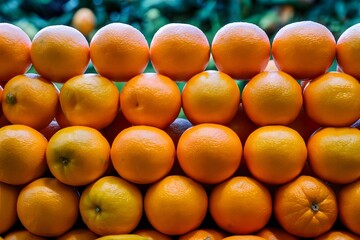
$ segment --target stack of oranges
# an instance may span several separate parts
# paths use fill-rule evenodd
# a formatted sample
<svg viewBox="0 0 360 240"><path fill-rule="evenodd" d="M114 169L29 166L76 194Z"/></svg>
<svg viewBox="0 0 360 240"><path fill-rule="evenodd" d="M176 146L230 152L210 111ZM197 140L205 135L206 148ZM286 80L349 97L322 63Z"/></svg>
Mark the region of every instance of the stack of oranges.
<svg viewBox="0 0 360 240"><path fill-rule="evenodd" d="M224 25L216 34L211 44L200 29L188 24L171 23L159 29L149 45L142 33L130 25L117 22L104 26L95 33L90 42L75 28L60 25L45 27L31 41L21 29L10 24L0 22L0 101L0 235L8 239L94 239L103 236L129 234L127 240L141 235L146 239L229 239L360 239L360 70L360 25L351 26L337 41L325 26L311 21L291 23L279 30L271 44L265 32L254 24L239 22ZM218 70L206 70L211 54ZM91 59L97 74L84 73ZM328 72L336 57L339 72ZM143 73L150 61L155 69L153 73ZM26 73L32 64L38 74ZM116 82L126 82L120 92ZM239 89L238 82L245 82L245 88ZM186 82L180 90L178 81ZM183 112L186 118L177 118Z"/></svg>

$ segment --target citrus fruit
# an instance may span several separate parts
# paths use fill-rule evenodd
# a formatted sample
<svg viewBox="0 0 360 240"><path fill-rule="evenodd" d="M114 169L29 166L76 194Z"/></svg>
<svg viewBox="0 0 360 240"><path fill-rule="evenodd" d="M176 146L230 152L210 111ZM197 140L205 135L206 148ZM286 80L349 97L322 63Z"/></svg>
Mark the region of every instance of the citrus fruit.
<svg viewBox="0 0 360 240"><path fill-rule="evenodd" d="M134 125L148 125L160 128L166 128L176 119L180 111L181 105L181 94L175 82L169 78L160 74L152 73L145 73L137 76L128 81L123 88L120 95L120 103L122 111L127 120Z"/></svg>
<svg viewBox="0 0 360 240"><path fill-rule="evenodd" d="M294 78L284 72L278 71L273 71L269 72L263 72L258 74L249 81L244 87L242 95L242 103L248 117L256 124L261 126L278 124L285 125L294 121L299 114L303 104L302 91L300 86Z"/></svg>
<svg viewBox="0 0 360 240"><path fill-rule="evenodd" d="M56 237L62 235L73 227L77 220L79 205L79 200L78 193L73 188L62 183L54 178L40 178L25 186L20 193L17 202L17 211L20 221L25 228L30 232L37 235L47 237Z"/></svg>
<svg viewBox="0 0 360 240"><path fill-rule="evenodd" d="M262 240L266 239L259 236L253 235L234 235L232 236L228 236L230 237L223 238L223 240Z"/></svg>
<svg viewBox="0 0 360 240"><path fill-rule="evenodd" d="M96 18L92 10L88 8L80 8L75 12L73 16L71 25L78 30L83 34L86 36L90 34L94 29L96 25Z"/></svg>
<svg viewBox="0 0 360 240"><path fill-rule="evenodd" d="M77 30L75 28L63 25L51 25L53 26L48 26L40 30L33 38L30 52L32 63L35 69L41 76L50 81L55 82L65 82L69 79L77 75L84 73L87 68L90 58L89 49L89 45L85 37Z"/></svg>
<svg viewBox="0 0 360 240"><path fill-rule="evenodd" d="M300 239L288 233L286 231L279 227L278 228L274 227L265 227L256 233L256 235L264 238L268 240L298 240Z"/></svg>
<svg viewBox="0 0 360 240"><path fill-rule="evenodd" d="M204 229L197 229L192 231L191 231L183 235L179 236L178 240L204 240L202 239L211 240L217 240L214 235Z"/></svg>
<svg viewBox="0 0 360 240"><path fill-rule="evenodd" d="M184 234L198 227L202 222L205 217L207 211L208 203L207 195L203 186L188 177L172 175L164 178L149 187L145 195L144 202L144 209L148 220L153 227L164 234L173 235L179 235Z"/></svg>
<svg viewBox="0 0 360 240"><path fill-rule="evenodd" d="M90 44L90 56L95 69L99 74L113 81L128 81L133 77L143 72L148 64L149 60L149 49L148 44L143 34L135 28L127 24L121 23L110 23L98 30L92 38Z"/></svg>
<svg viewBox="0 0 360 240"><path fill-rule="evenodd" d="M177 148L177 156L181 167L188 176L200 182L205 183L214 184L223 181L232 176L239 167L242 155L242 145L240 140L236 133L229 128L218 124L199 124L189 129L183 133L179 140Z"/></svg>
<svg viewBox="0 0 360 240"><path fill-rule="evenodd" d="M227 124L233 119L238 109L240 102L240 91L235 81L231 77L224 73L212 70L208 70L197 74L190 79L183 88L182 95L182 106L185 114L192 124L207 123Z"/></svg>
<svg viewBox="0 0 360 240"><path fill-rule="evenodd" d="M4 240L45 240L48 238L38 236L33 234L26 230L15 230L6 234L6 235L4 238Z"/></svg>
<svg viewBox="0 0 360 240"><path fill-rule="evenodd" d="M321 235L321 236L314 238L316 240L359 240L360 238L360 237L350 232L342 230L331 230L326 233Z"/></svg>
<svg viewBox="0 0 360 240"><path fill-rule="evenodd" d="M212 55L216 66L218 70L227 74L236 79L249 79L265 69L270 58L270 42L268 37L264 31L255 24L243 22L234 22L225 25L217 31L212 42Z"/></svg>
<svg viewBox="0 0 360 240"><path fill-rule="evenodd" d="M175 155L175 147L171 138L163 130L149 126L134 126L123 130L119 134L115 139L111 147L111 159L115 169L121 177L131 182L139 184L147 184L152 183L161 179L170 171L174 161Z"/></svg>
<svg viewBox="0 0 360 240"><path fill-rule="evenodd" d="M209 43L204 33L198 28L190 24L178 23L171 23L165 25L158 30L153 37L150 46L150 57L152 65L157 72L171 78L172 80L177 81L179 80L186 81L196 74L203 71L206 67L208 63L210 55L210 48Z"/></svg>
<svg viewBox="0 0 360 240"><path fill-rule="evenodd" d="M58 240L90 240L95 239L99 236L89 230L84 228L76 228L69 231L63 235L55 239Z"/></svg>
<svg viewBox="0 0 360 240"><path fill-rule="evenodd" d="M161 233L158 231L154 229L138 229L140 230L136 230L134 233L141 236L149 238L149 240L171 240L171 237Z"/></svg>
<svg viewBox="0 0 360 240"><path fill-rule="evenodd" d="M0 183L0 213L1 211L0 218L0 223L1 221L0 230L0 234L1 234L7 231L16 223L17 219L17 212L16 208L18 195L19 193L19 189L15 186L9 185L5 183L1 182Z"/></svg>

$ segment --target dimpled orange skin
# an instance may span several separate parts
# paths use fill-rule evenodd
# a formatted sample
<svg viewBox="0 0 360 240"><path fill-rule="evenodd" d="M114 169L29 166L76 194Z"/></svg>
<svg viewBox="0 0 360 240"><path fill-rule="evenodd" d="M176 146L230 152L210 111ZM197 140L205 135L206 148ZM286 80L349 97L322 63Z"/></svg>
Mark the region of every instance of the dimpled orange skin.
<svg viewBox="0 0 360 240"><path fill-rule="evenodd" d="M286 72L296 79L314 78L326 72L326 71L331 65L335 57L336 51L336 43L333 34L324 26L318 23L311 21L302 21L289 24L280 29L275 36L272 45L272 54L275 62L279 70Z"/></svg>
<svg viewBox="0 0 360 240"><path fill-rule="evenodd" d="M1 224L0 227L0 234L2 234L7 231L16 223L17 219L16 203L20 188L18 188L15 186L0 182L0 219Z"/></svg>
<svg viewBox="0 0 360 240"><path fill-rule="evenodd" d="M210 55L210 45L204 33L198 28L189 24L177 23L170 23L160 28L155 34L150 45L150 58L155 70L159 73L169 77L175 81L186 81L196 74L203 71L206 67L208 63Z"/></svg>
<svg viewBox="0 0 360 240"><path fill-rule="evenodd" d="M331 230L326 233L318 237L314 238L314 240L360 240L360 236L354 234L350 232L343 230Z"/></svg>
<svg viewBox="0 0 360 240"><path fill-rule="evenodd" d="M270 58L270 42L268 37L264 31L254 24L243 22L234 22L226 25L219 29L212 42L212 53L217 69L229 75L235 79L249 79L261 72L265 69Z"/></svg>
<svg viewBox="0 0 360 240"><path fill-rule="evenodd" d="M264 238L268 240L298 240L300 239L294 236L293 236L281 228L279 227L265 227L256 233L256 235Z"/></svg>

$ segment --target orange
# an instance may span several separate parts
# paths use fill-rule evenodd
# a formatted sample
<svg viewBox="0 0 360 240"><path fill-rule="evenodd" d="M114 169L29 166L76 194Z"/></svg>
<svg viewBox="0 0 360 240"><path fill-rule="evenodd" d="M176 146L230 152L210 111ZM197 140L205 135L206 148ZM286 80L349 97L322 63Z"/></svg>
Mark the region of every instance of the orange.
<svg viewBox="0 0 360 240"><path fill-rule="evenodd" d="M99 74L114 81L128 81L133 77L143 72L148 64L149 60L149 49L148 44L143 34L135 28L127 24L121 23L111 23L99 29L92 38L90 45L90 56L95 69Z"/></svg>
<svg viewBox="0 0 360 240"><path fill-rule="evenodd" d="M122 234L129 233L135 229L141 219L143 208L143 201L141 192L136 186L118 177L112 176L107 176L99 179L85 188L81 195L80 202L80 213L83 221L91 231L101 236L113 234Z"/></svg>
<svg viewBox="0 0 360 240"><path fill-rule="evenodd" d="M144 237L150 238L148 239L150 240L171 240L171 237L161 233L156 230L152 229L141 229L136 231L133 233Z"/></svg>
<svg viewBox="0 0 360 240"><path fill-rule="evenodd" d="M223 238L223 240L262 240L266 239L258 236L252 235L234 235L232 236L228 236L230 237Z"/></svg>
<svg viewBox="0 0 360 240"><path fill-rule="evenodd" d="M248 234L261 229L267 224L270 218L272 210L272 200L269 191L259 182L249 177L241 176L237 176L215 186L211 192L209 202L210 208L209 208L211 216L218 226L227 231L233 234Z"/></svg>
<svg viewBox="0 0 360 240"><path fill-rule="evenodd" d="M48 141L49 141L52 136L58 131L62 128L56 120L55 119L51 121L48 126L47 126L39 131L39 132L43 134Z"/></svg>
<svg viewBox="0 0 360 240"><path fill-rule="evenodd" d="M211 70L205 71L195 75L185 85L182 92L182 105L185 115L193 124L206 123L228 124L234 117L238 109L240 102L240 91L235 81L231 77L224 73L216 71Z"/></svg>
<svg viewBox="0 0 360 240"><path fill-rule="evenodd" d="M339 38L336 45L336 59L338 64L339 70L340 70L358 79L360 78L360 69L356 63L360 61L359 53L360 53L359 41L360 33L360 24L355 24L344 31Z"/></svg>
<svg viewBox="0 0 360 240"><path fill-rule="evenodd" d="M155 70L159 73L169 77L173 80L178 81L186 81L196 74L202 72L206 67L208 63L210 55L210 47L206 36L200 29L193 25L181 23L171 23L165 25L158 30L153 37L150 46L150 56L151 62Z"/></svg>
<svg viewBox="0 0 360 240"><path fill-rule="evenodd" d="M271 184L283 184L290 181L299 175L305 164L307 157L307 152L306 145L301 135L294 130L288 127L279 125L275 125L273 126L268 126L260 127L250 134L244 146L244 156L248 167L253 176L263 182Z"/></svg>
<svg viewBox="0 0 360 240"><path fill-rule="evenodd" d="M309 176L301 176L293 181L282 186L276 190L274 198L274 213L277 220L282 227L289 233L299 237L309 238L313 238L327 232L334 224L336 220L338 211L336 197L332 189L319 179Z"/></svg>
<svg viewBox="0 0 360 240"><path fill-rule="evenodd" d="M165 131L172 139L175 145L176 148L178 144L178 142L182 134L188 129L193 126L190 121L184 118L176 118L165 130Z"/></svg>
<svg viewBox="0 0 360 240"><path fill-rule="evenodd" d="M72 125L66 117L60 105L58 108L58 111L55 116L55 119L58 123L61 128L63 128L67 127L72 126Z"/></svg>
<svg viewBox="0 0 360 240"><path fill-rule="evenodd" d="M78 30L83 34L86 36L87 36L94 30L96 23L96 18L92 10L88 8L80 8L75 12L73 16L71 25Z"/></svg>
<svg viewBox="0 0 360 240"><path fill-rule="evenodd" d="M83 126L71 126L60 130L53 135L49 141L46 151L46 156L47 164L52 174L60 181L68 185L79 186L88 184L100 178L106 171L109 165L110 159L110 145L102 134L95 129Z"/></svg>
<svg viewBox="0 0 360 240"><path fill-rule="evenodd" d="M73 227L77 220L78 214L79 197L77 191L71 187L64 184L53 178L39 178L24 187L20 192L17 203L17 210L18 216L23 226L32 233L40 236L49 237L56 237L62 235Z"/></svg>
<svg viewBox="0 0 360 240"><path fill-rule="evenodd" d="M101 133L103 134L110 144L110 146L113 142L116 136L123 130L127 128L132 126L132 124L126 119L121 110L120 108L115 118L109 125L102 129L101 128Z"/></svg>
<svg viewBox="0 0 360 240"><path fill-rule="evenodd" d="M8 233L4 238L4 240L45 240L48 238L38 236L33 234L26 230L16 230Z"/></svg>
<svg viewBox="0 0 360 240"><path fill-rule="evenodd" d="M293 236L285 231L281 228L271 227L266 227L258 231L256 235L264 238L268 240L298 240L300 239L294 236Z"/></svg>
<svg viewBox="0 0 360 240"><path fill-rule="evenodd" d="M359 204L360 194L360 179L350 184L343 186L338 194L339 215L340 219L344 226L345 226L354 233L360 235L360 208Z"/></svg>
<svg viewBox="0 0 360 240"><path fill-rule="evenodd" d="M85 37L76 29L68 26L60 25L52 25L54 26L49 26L42 29L33 37L31 48L31 60L36 71L47 80L55 82L65 82L69 79L77 75L84 73L87 68L90 59L89 46Z"/></svg>
<svg viewBox="0 0 360 240"><path fill-rule="evenodd" d="M354 181L360 178L360 129L344 127L342 128L323 128L318 131L309 139L307 144L308 152L308 157L311 168L317 176L326 181L339 184L346 184Z"/></svg>
<svg viewBox="0 0 360 240"><path fill-rule="evenodd" d="M270 72L264 72L260 73L251 79L245 86L243 90L242 101L245 111L249 118L256 124L261 126L278 124L285 125L294 121L299 114L303 104L302 91L300 86L294 78L284 72L278 71L272 71Z"/></svg>
<svg viewBox="0 0 360 240"><path fill-rule="evenodd" d="M69 231L63 235L55 239L60 240L92 240L97 238L99 236L87 229L77 228L79 229L73 229Z"/></svg>
<svg viewBox="0 0 360 240"><path fill-rule="evenodd" d="M314 239L317 240L360 240L360 236L358 236L350 232L349 232L342 230L331 230L326 233Z"/></svg>
<svg viewBox="0 0 360 240"><path fill-rule="evenodd" d="M148 189L145 195L144 202L144 209L148 220L155 229L165 234L172 235L182 235L198 227L202 222L206 215L208 204L208 198L203 186L188 177L173 175L172 176L168 176L152 185Z"/></svg>
<svg viewBox="0 0 360 240"><path fill-rule="evenodd" d="M175 147L171 138L163 130L149 126L135 126L122 130L115 139L111 147L111 159L115 169L121 177L131 182L139 184L147 184L155 182L167 175L173 164L175 156Z"/></svg>
<svg viewBox="0 0 360 240"><path fill-rule="evenodd" d="M137 76L128 81L123 88L120 95L120 103L122 111L127 120L134 125L148 125L160 128L166 128L176 119L180 111L181 105L181 93L176 83L169 78L160 74L152 73L145 73Z"/></svg>
<svg viewBox="0 0 360 240"><path fill-rule="evenodd" d="M85 74L76 76L67 81L62 87L59 96L61 108L66 118L71 125L81 125L99 129L101 129L109 125L115 118L118 112L119 106L119 92L115 84L108 79L99 75L93 74Z"/></svg>
<svg viewBox="0 0 360 240"><path fill-rule="evenodd" d="M289 24L286 25L277 32L272 43L272 56L279 70L283 71L289 74L293 77L297 79L314 78L326 72L333 62L336 54L336 43L333 34L324 25L311 21L302 21Z"/></svg>
<svg viewBox="0 0 360 240"><path fill-rule="evenodd" d="M19 75L8 81L4 89L2 98L2 108L5 116L12 124L23 124L39 130L45 128L54 118L58 110L58 90L51 82L35 74L28 74L24 75Z"/></svg>
<svg viewBox="0 0 360 240"><path fill-rule="evenodd" d="M243 22L234 22L225 25L217 31L212 42L212 55L216 66L218 70L227 74L236 79L250 79L260 72L263 72L268 63L270 58L270 42L268 37L264 31L255 24Z"/></svg>
<svg viewBox="0 0 360 240"><path fill-rule="evenodd" d="M240 140L236 133L229 128L225 126L217 124L199 124L185 131L180 138L177 148L177 156L181 167L189 177L203 183L215 184L225 180L233 175L238 168L240 164L242 153L242 145Z"/></svg>
<svg viewBox="0 0 360 240"><path fill-rule="evenodd" d="M16 209L17 199L19 193L19 189L15 186L9 185L5 183L1 182L0 183L0 220L1 223L0 228L0 234L1 234L7 231L16 223L17 219L17 213Z"/></svg>
<svg viewBox="0 0 360 240"><path fill-rule="evenodd" d="M323 126L335 126L333 127L349 126L360 118L360 84L358 80L345 73L337 72L329 72L311 81L304 90L304 105L307 115L315 122Z"/></svg>
<svg viewBox="0 0 360 240"><path fill-rule="evenodd" d="M0 181L8 184L17 185L25 184L40 177L45 173L46 165L45 153L47 145L47 140L41 133L25 125L10 125L0 128Z"/></svg>
<svg viewBox="0 0 360 240"><path fill-rule="evenodd" d="M0 23L0 81L7 81L16 76L23 74L27 72L31 65L30 51L31 45L31 41L28 35L20 28L14 25L7 23Z"/></svg>
<svg viewBox="0 0 360 240"><path fill-rule="evenodd" d="M203 239L210 240L217 240L213 234L204 229L197 229L192 231L191 231L183 235L179 236L178 240L205 240ZM222 239L224 238L219 238Z"/></svg>
<svg viewBox="0 0 360 240"><path fill-rule="evenodd" d="M303 138L305 142L306 142L315 131L321 127L321 126L316 123L310 119L305 110L302 108L299 114L295 120L287 125L289 127L297 131Z"/></svg>

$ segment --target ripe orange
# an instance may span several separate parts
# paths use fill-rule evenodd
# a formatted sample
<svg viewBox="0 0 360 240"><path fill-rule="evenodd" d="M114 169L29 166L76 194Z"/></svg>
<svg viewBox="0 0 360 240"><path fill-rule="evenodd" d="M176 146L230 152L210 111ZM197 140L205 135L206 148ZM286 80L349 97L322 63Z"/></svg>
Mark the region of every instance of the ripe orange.
<svg viewBox="0 0 360 240"><path fill-rule="evenodd" d="M107 176L99 179L95 182L85 188L81 195L79 207L82 219L89 229L95 233L101 236L113 234L121 234L130 233L138 224L141 218L143 209L143 200L140 190L134 185L118 177L112 176Z"/></svg>
<svg viewBox="0 0 360 240"><path fill-rule="evenodd" d="M249 118L256 124L261 126L278 124L285 125L294 121L299 114L301 110L303 102L301 88L294 78L284 72L278 71L272 71L270 72L264 72L260 73L251 79L245 86L243 90L242 101L245 111Z"/></svg>
<svg viewBox="0 0 360 240"><path fill-rule="evenodd" d="M330 187L318 179L310 176L301 176L293 181L282 186L276 190L274 200L274 213L277 220L284 229L291 234L300 237L305 237L312 238L320 235L328 231L332 227L336 220L338 211L336 197Z"/></svg>
<svg viewBox="0 0 360 240"><path fill-rule="evenodd" d="M338 198L339 214L341 222L350 230L354 233L360 235L360 207L359 203L360 195L360 179L350 184L343 186L338 194Z"/></svg>
<svg viewBox="0 0 360 240"><path fill-rule="evenodd" d="M218 70L227 74L236 79L249 79L253 77L264 70L268 63L270 58L270 42L268 37L264 31L255 24L243 22L233 22L224 26L217 31L212 42L212 55L216 66Z"/></svg>
<svg viewBox="0 0 360 240"><path fill-rule="evenodd" d="M45 128L54 118L58 110L58 90L51 82L46 80L38 75L32 74L28 74L24 75L19 75L8 81L4 89L2 98L2 108L5 116L12 124L23 124L39 130Z"/></svg>
<svg viewBox="0 0 360 240"><path fill-rule="evenodd" d="M132 126L132 124L126 119L121 110L120 108L115 118L109 125L102 129L101 128L101 132L105 137L108 141L110 145L111 145L118 134L123 130L127 128Z"/></svg>
<svg viewBox="0 0 360 240"><path fill-rule="evenodd" d="M30 51L31 45L31 41L28 35L20 28L14 25L7 23L0 23L0 81L7 81L16 76L23 74L27 72L31 65Z"/></svg>
<svg viewBox="0 0 360 240"><path fill-rule="evenodd" d="M336 49L336 59L340 70L358 79L360 78L360 69L356 63L360 61L359 53L360 53L359 41L360 33L360 24L355 24L344 31L339 38L337 42Z"/></svg>
<svg viewBox="0 0 360 240"><path fill-rule="evenodd" d="M69 231L63 235L55 239L58 240L90 240L98 238L98 235L97 235L89 230L90 229L80 228L76 228L78 229L73 229Z"/></svg>
<svg viewBox="0 0 360 240"><path fill-rule="evenodd" d="M32 233L40 236L49 237L56 237L62 235L73 227L78 217L79 201L78 193L71 187L64 184L53 178L40 178L25 186L20 193L17 202L17 210L18 216L23 226Z"/></svg>
<svg viewBox="0 0 360 240"><path fill-rule="evenodd" d="M198 227L202 222L206 214L208 205L208 200L207 195L203 186L191 179L184 176L171 175L150 186L145 195L144 202L144 209L148 220L153 227L164 234L173 235L179 235L184 234Z"/></svg>
<svg viewBox="0 0 360 240"><path fill-rule="evenodd" d="M88 8L81 8L77 10L73 16L71 25L78 30L83 34L86 36L90 34L94 29L96 24L96 18L92 10Z"/></svg>
<svg viewBox="0 0 360 240"><path fill-rule="evenodd" d="M291 235L281 228L271 227L266 227L258 231L256 235L264 238L268 240L298 240L300 239L296 237Z"/></svg>
<svg viewBox="0 0 360 240"><path fill-rule="evenodd" d="M211 70L205 71L195 75L185 85L182 92L182 105L185 115L193 124L206 123L228 124L234 117L238 109L240 102L240 91L235 81L231 77L224 73L216 71Z"/></svg>
<svg viewBox="0 0 360 240"><path fill-rule="evenodd" d="M103 135L95 129L83 126L72 126L70 127L64 128L55 133L48 143L46 153L47 164L52 174L60 181L68 185L79 186L88 184L100 178L106 171L109 165L110 159L110 145Z"/></svg>
<svg viewBox="0 0 360 240"><path fill-rule="evenodd" d="M176 118L165 130L165 131L172 139L174 143L175 147L177 147L178 143L179 140L181 136L185 131L193 126L189 120L188 119L180 118Z"/></svg>
<svg viewBox="0 0 360 240"><path fill-rule="evenodd" d="M171 138L163 130L149 126L134 126L123 130L119 134L115 139L111 147L111 159L115 169L121 177L131 182L139 184L147 184L155 182L159 180L168 174L173 164L175 156L175 147Z"/></svg>
<svg viewBox="0 0 360 240"><path fill-rule="evenodd" d="M360 118L360 84L358 80L345 73L335 72L329 72L311 81L304 89L304 105L307 115L315 122L323 126L335 126L333 127L349 126Z"/></svg>
<svg viewBox="0 0 360 240"><path fill-rule="evenodd" d="M119 109L119 92L115 84L108 79L99 75L93 74L85 74L76 76L67 81L62 87L59 96L61 108L66 118L71 125L81 125L91 127L99 130L109 125L115 118Z"/></svg>
<svg viewBox="0 0 360 240"><path fill-rule="evenodd" d="M218 124L199 124L185 131L180 138L177 148L177 156L181 167L188 176L203 183L215 184L225 180L233 175L238 168L239 167L242 155L242 145L240 140L236 133L229 128Z"/></svg>
<svg viewBox="0 0 360 240"><path fill-rule="evenodd" d="M196 229L180 236L179 236L178 240L205 240L203 239L210 240L218 240L212 233L204 229ZM220 238L218 239L222 239L224 238Z"/></svg>
<svg viewBox="0 0 360 240"><path fill-rule="evenodd" d="M25 125L10 125L0 128L0 181L8 184L17 185L25 184L42 176L46 169L46 164L45 153L47 145L47 140L41 133Z"/></svg>
<svg viewBox="0 0 360 240"><path fill-rule="evenodd" d="M249 177L241 176L237 176L215 186L210 195L209 206L210 204L210 212L212 217L219 227L233 234L248 234L261 229L267 224L270 218L272 210L272 202L270 193L261 183Z"/></svg>
<svg viewBox="0 0 360 240"><path fill-rule="evenodd" d="M135 231L134 234L149 238L149 240L171 240L171 237L161 233L159 231L152 229L140 229Z"/></svg>
<svg viewBox="0 0 360 240"><path fill-rule="evenodd" d="M232 236L228 236L230 237L223 238L223 240L262 240L266 239L259 236L253 235L234 235Z"/></svg>
<svg viewBox="0 0 360 240"><path fill-rule="evenodd" d="M331 230L326 233L318 237L314 238L314 240L360 240L360 236L358 236L350 232L342 230Z"/></svg>
<svg viewBox="0 0 360 240"><path fill-rule="evenodd" d="M290 181L299 175L305 164L307 157L307 152L306 145L302 137L294 130L288 127L279 125L269 126L260 127L250 134L244 146L244 156L248 167L253 176L263 182L271 184L283 184Z"/></svg>
<svg viewBox="0 0 360 240"><path fill-rule="evenodd" d="M196 74L202 72L206 67L208 63L210 55L210 48L209 43L204 33L198 28L189 24L177 23L170 23L160 28L153 37L150 46L150 56L151 62L155 70L159 73L169 77L173 80L181 80L186 81Z"/></svg>
<svg viewBox="0 0 360 240"><path fill-rule="evenodd" d="M72 27L61 25L52 25L54 26L49 26L42 29L33 37L31 48L31 60L36 71L47 80L55 82L65 82L69 79L77 75L84 73L90 60L89 47L87 40L79 31Z"/></svg>
<svg viewBox="0 0 360 240"><path fill-rule="evenodd" d="M99 29L92 38L90 45L90 52L91 60L97 72L101 75L114 81L127 81L144 71L149 61L149 49L148 44L143 34L135 28L127 24L121 23L111 23Z"/></svg>
<svg viewBox="0 0 360 240"><path fill-rule="evenodd" d="M5 183L1 182L0 183L0 220L1 223L0 228L0 234L1 234L7 231L16 223L17 219L17 210L16 212L17 198L19 193L19 189L15 186L9 185Z"/></svg>
<svg viewBox="0 0 360 240"><path fill-rule="evenodd" d="M8 233L7 234L4 238L4 240L45 240L48 238L38 236L33 234L26 230L15 230Z"/></svg>
<svg viewBox="0 0 360 240"><path fill-rule="evenodd" d="M169 78L160 74L152 73L145 73L137 76L128 81L123 88L120 95L120 103L122 111L127 120L134 125L148 125L160 128L166 128L176 119L180 111L181 105L181 93L176 83Z"/></svg>
<svg viewBox="0 0 360 240"><path fill-rule="evenodd" d="M289 24L280 29L275 36L272 45L272 55L277 66L280 70L285 72L297 79L314 78L326 72L333 62L336 54L336 43L333 34L324 25L311 21L302 21Z"/></svg>
<svg viewBox="0 0 360 240"><path fill-rule="evenodd" d="M344 127L342 128L323 128L318 131L309 139L307 144L308 152L308 157L311 168L315 174L325 181L341 184L346 184L354 181L360 178L360 129Z"/></svg>

